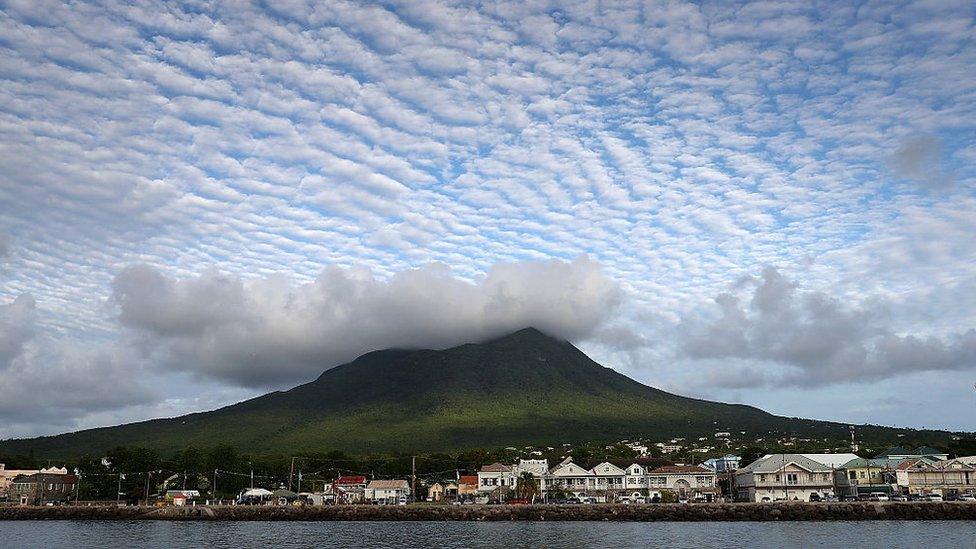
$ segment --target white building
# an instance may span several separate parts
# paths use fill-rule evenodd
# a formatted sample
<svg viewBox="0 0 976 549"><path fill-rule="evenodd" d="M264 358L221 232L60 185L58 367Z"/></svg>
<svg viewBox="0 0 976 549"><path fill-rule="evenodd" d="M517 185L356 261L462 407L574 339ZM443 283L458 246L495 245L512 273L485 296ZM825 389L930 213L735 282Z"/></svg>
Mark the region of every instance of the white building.
<svg viewBox="0 0 976 549"><path fill-rule="evenodd" d="M833 472L835 468L799 454L774 454L765 456L736 471L735 475L738 500L755 502L785 500L809 501L812 494L816 493L821 498L834 495ZM837 459L830 459L834 464Z"/></svg>
<svg viewBox="0 0 976 549"><path fill-rule="evenodd" d="M374 503L385 504L391 504L406 503L406 499L410 494L410 490L409 483L405 480L373 480L368 483L364 494L367 501Z"/></svg>
<svg viewBox="0 0 976 549"><path fill-rule="evenodd" d="M510 488L514 486L514 482L513 467L498 462L484 466L478 471L478 491L482 493L489 493L500 487Z"/></svg>

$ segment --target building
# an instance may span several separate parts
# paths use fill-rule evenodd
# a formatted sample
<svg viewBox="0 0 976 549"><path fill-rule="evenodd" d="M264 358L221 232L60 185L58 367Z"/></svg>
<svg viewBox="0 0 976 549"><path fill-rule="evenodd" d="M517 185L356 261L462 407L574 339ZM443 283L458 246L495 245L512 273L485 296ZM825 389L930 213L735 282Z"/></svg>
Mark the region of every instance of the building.
<svg viewBox="0 0 976 549"><path fill-rule="evenodd" d="M896 470L896 478L898 489L904 493L921 495L935 493L947 496L959 493L976 493L976 468L958 459L940 461L927 458L916 458L903 461Z"/></svg>
<svg viewBox="0 0 976 549"><path fill-rule="evenodd" d="M902 459L927 458L939 461L948 459L948 454L940 450L926 446L922 446L913 450L900 447L892 447L875 456L876 458L897 459Z"/></svg>
<svg viewBox="0 0 976 549"><path fill-rule="evenodd" d="M8 493L8 498L18 502L23 505L38 505L48 502L63 502L74 498L78 479L75 475L39 472L29 475L21 475L12 480Z"/></svg>
<svg viewBox="0 0 976 549"><path fill-rule="evenodd" d="M12 483L15 478L19 476L27 476L39 473L62 475L68 474L68 470L64 468L53 467L37 469L7 469L5 464L0 463L0 499L7 497Z"/></svg>
<svg viewBox="0 0 976 549"><path fill-rule="evenodd" d="M551 469L540 481L540 488L543 493L544 497L551 495L564 495L570 497L584 498L596 496L596 478L592 471L573 463L572 458L568 458Z"/></svg>
<svg viewBox="0 0 976 549"><path fill-rule="evenodd" d="M736 498L740 501L760 502L764 501L793 500L809 501L813 493L822 498L834 495L833 474L834 468L799 454L775 454L765 456L735 472Z"/></svg>
<svg viewBox="0 0 976 549"><path fill-rule="evenodd" d="M440 501L444 499L445 491L444 487L440 482L436 482L428 488L427 495L427 501L435 502Z"/></svg>
<svg viewBox="0 0 976 549"><path fill-rule="evenodd" d="M653 495L660 495L666 491L674 493L678 498L693 501L715 501L719 493L716 481L716 473L706 467L698 465L667 465L653 469L647 474L649 479L649 489Z"/></svg>
<svg viewBox="0 0 976 549"><path fill-rule="evenodd" d="M477 473L478 479L478 491L484 493L489 493L500 487L504 487L511 488L514 484L513 467L497 462L482 467Z"/></svg>
<svg viewBox="0 0 976 549"><path fill-rule="evenodd" d="M836 470L834 474L836 493L838 497L849 496L855 497L862 494L868 494L878 492L889 494L898 491L896 473L898 466L905 460L897 459L876 458L872 459L856 458L846 463Z"/></svg>
<svg viewBox="0 0 976 549"><path fill-rule="evenodd" d="M336 503L355 503L364 501L364 495L367 484L366 476L341 476L334 480L332 484L332 492Z"/></svg>
<svg viewBox="0 0 976 549"><path fill-rule="evenodd" d="M477 495L479 483L478 476L476 475L461 475L457 483L457 496L460 498L471 498Z"/></svg>
<svg viewBox="0 0 976 549"><path fill-rule="evenodd" d="M40 472L40 470L7 469L6 468L5 464L0 463L0 498L6 498L8 495L9 489L12 482L16 477L21 476L32 475Z"/></svg>
<svg viewBox="0 0 976 549"><path fill-rule="evenodd" d="M166 490L164 497L164 502L171 505L180 506L192 505L200 496L199 490Z"/></svg>
<svg viewBox="0 0 976 549"><path fill-rule="evenodd" d="M741 465L741 458L732 454L716 458L712 458L705 461L703 465L715 472L720 474L737 470Z"/></svg>
<svg viewBox="0 0 976 549"><path fill-rule="evenodd" d="M834 469L839 468L850 461L859 457L855 454L851 453L835 453L831 454L798 454Z"/></svg>
<svg viewBox="0 0 976 549"><path fill-rule="evenodd" d="M369 482L365 490L364 496L366 501L378 504L405 504L410 494L410 489L408 481L404 480L374 480Z"/></svg>

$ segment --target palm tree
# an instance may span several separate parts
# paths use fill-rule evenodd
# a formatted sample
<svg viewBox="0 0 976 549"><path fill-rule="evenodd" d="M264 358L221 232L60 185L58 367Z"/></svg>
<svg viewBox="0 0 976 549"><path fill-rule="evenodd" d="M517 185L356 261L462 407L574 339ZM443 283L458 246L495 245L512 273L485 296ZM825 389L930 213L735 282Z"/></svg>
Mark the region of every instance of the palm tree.
<svg viewBox="0 0 976 549"><path fill-rule="evenodd" d="M533 502L539 491L538 482L532 472L525 471L520 474L516 480L516 486L515 490L518 498L521 499Z"/></svg>

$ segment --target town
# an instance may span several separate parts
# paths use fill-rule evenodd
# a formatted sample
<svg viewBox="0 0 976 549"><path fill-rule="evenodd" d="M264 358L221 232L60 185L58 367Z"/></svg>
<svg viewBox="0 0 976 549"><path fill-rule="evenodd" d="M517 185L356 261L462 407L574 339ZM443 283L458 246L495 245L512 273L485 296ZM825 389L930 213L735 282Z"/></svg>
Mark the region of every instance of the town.
<svg viewBox="0 0 976 549"><path fill-rule="evenodd" d="M326 471L302 472L302 458L292 458L286 475L276 476L249 471L215 468L207 474L162 469L107 472L118 455L101 459L102 473L54 466L35 469L13 469L0 464L0 505L124 505L128 504L189 506L202 504L311 506L318 505L495 504L614 504L634 505L667 503L696 504L741 502L916 501L976 501L976 456L953 456L945 451L926 446L908 448L893 446L866 457L866 452L798 453L724 454L694 463L674 456L695 455L682 445L684 438L654 443L622 441L602 447L608 457L593 457L594 445L577 447L556 462L542 456L544 450L506 448L501 454L521 455L509 461L493 461L471 470L416 471L417 457L401 456L386 459L410 465L412 474L394 475L384 472L382 460L371 462L372 473L331 467ZM561 454L556 448L546 447L550 455ZM105 498L107 486L115 496ZM724 439L730 434L719 432L715 435Z"/></svg>

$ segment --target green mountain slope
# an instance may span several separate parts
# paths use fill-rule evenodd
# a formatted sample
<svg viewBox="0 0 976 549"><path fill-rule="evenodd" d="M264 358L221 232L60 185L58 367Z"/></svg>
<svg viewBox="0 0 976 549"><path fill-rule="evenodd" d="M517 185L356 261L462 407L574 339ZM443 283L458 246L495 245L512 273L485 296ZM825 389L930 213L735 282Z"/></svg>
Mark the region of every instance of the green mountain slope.
<svg viewBox="0 0 976 549"><path fill-rule="evenodd" d="M445 350L388 350L368 353L347 364L326 371L314 381L283 392L275 392L214 411L53 436L0 442L0 452L60 457L102 452L116 445L138 445L170 452L189 445L206 447L225 442L256 452L286 453L302 450L343 450L354 453L397 451L434 452L469 448L607 440L639 436L658 438L710 434L718 429L756 433L778 432L843 439L848 431L845 424L779 417L750 406L725 404L678 396L643 385L593 361L571 344L530 328L483 344L468 344ZM862 439L891 439L895 430L879 427L858 429Z"/></svg>

